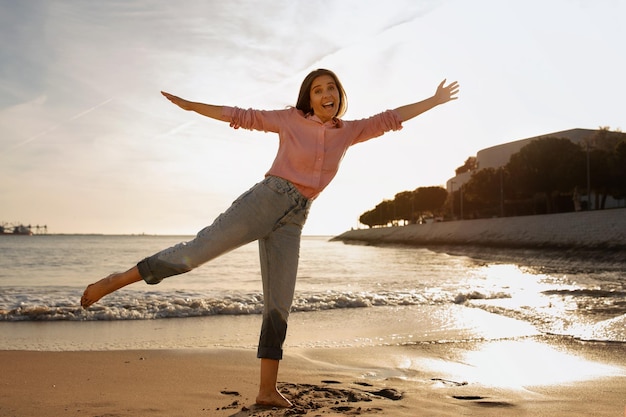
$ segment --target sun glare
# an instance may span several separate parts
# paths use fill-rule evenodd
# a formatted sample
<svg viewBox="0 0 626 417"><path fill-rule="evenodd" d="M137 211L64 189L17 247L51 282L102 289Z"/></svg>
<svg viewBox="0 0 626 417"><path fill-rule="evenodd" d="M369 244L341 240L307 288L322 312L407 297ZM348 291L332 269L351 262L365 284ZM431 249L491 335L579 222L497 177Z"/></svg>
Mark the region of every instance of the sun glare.
<svg viewBox="0 0 626 417"><path fill-rule="evenodd" d="M626 375L626 370L613 366L588 360L565 352L546 344L530 340L509 340L493 341L478 345L475 350L467 351L461 351L458 357L452 351L455 360L427 359L418 359L410 366L421 368L427 367L446 373L451 380L496 387L519 389L535 386L540 386L570 383L609 376Z"/></svg>
<svg viewBox="0 0 626 417"><path fill-rule="evenodd" d="M490 385L516 387L561 384L623 373L614 367L607 365L590 361L561 351L551 346L531 340L522 340L518 341L504 341L488 343L480 349L466 353L465 362L471 371L467 378L474 378L479 382Z"/></svg>

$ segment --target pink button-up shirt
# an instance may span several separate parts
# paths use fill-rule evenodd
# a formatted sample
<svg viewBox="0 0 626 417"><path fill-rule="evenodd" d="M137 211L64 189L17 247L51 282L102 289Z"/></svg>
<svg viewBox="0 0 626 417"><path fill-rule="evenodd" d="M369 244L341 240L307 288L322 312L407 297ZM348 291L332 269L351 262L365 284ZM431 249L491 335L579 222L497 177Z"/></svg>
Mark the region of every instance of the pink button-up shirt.
<svg viewBox="0 0 626 417"><path fill-rule="evenodd" d="M232 127L279 133L279 147L276 158L267 174L283 178L293 183L304 197L313 199L326 187L335 176L346 150L352 145L381 135L388 131L402 129L402 120L396 111L389 110L366 119L347 121L337 119L324 123L315 116L306 116L295 108L267 111L224 106L222 113L225 118L230 121Z"/></svg>

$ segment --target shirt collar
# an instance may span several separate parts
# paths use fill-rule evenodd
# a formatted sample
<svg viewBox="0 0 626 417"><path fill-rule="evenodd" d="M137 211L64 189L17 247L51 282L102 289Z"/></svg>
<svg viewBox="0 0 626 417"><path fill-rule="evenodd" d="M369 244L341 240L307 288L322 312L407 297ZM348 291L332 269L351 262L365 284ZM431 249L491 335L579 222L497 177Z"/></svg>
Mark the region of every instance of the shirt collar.
<svg viewBox="0 0 626 417"><path fill-rule="evenodd" d="M335 117L329 121L324 123L319 118L319 117L314 114L307 114L306 117L308 119L316 122L325 126L334 127L338 127L340 123L340 119L339 119Z"/></svg>

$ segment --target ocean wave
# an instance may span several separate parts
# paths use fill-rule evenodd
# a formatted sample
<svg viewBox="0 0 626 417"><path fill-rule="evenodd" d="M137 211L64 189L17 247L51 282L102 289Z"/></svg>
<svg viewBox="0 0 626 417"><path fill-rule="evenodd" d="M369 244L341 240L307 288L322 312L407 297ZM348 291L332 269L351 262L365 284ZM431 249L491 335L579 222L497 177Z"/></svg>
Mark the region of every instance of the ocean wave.
<svg viewBox="0 0 626 417"><path fill-rule="evenodd" d="M585 328L581 328L576 336L579 340L590 341L615 342L615 341L626 342L626 338L624 335L624 329L626 329L626 314L599 322L590 327Z"/></svg>
<svg viewBox="0 0 626 417"><path fill-rule="evenodd" d="M454 304L463 304L471 300L491 300L496 299L511 298L511 294L504 292L499 292L487 293L476 291L472 291L470 292L457 294L454 300Z"/></svg>
<svg viewBox="0 0 626 417"><path fill-rule="evenodd" d="M86 310L82 309L71 296L58 294L45 296L28 297L23 295L12 297L5 295L0 300L0 321L50 321L135 320L194 317L222 315L240 315L261 314L263 310L263 298L261 293L228 295L221 297L209 297L189 294L152 292L147 294L130 293L126 295L112 295ZM357 308L365 308L379 306L402 306L432 304L442 302L441 295L433 294L429 297L417 292L343 292L330 291L322 293L299 294L293 301L292 312L305 312L338 309Z"/></svg>
<svg viewBox="0 0 626 417"><path fill-rule="evenodd" d="M531 324L539 331L545 334L571 337L583 341L612 342L626 343L626 315L623 307L609 306L602 309L593 306L594 314L590 314L586 309L567 311L558 310L554 311L543 308L531 308L523 305L518 307L480 301L485 299L475 299L463 304L469 307L479 308L492 314L507 317ZM610 318L598 320L600 316L598 310L605 315L613 314Z"/></svg>
<svg viewBox="0 0 626 417"><path fill-rule="evenodd" d="M512 318L532 324L537 330L547 334L557 334L585 340L626 342L626 315L622 297L614 292L606 292L587 290L557 290L544 292L544 295L561 296L569 295L576 299L577 308L570 310L552 309L550 304L531 308L508 292L471 289L458 292L433 289L429 291L408 290L404 291L344 291L298 292L294 300L291 312L310 312L341 309L371 308L389 306L415 306L457 304L472 308L479 308L490 313ZM263 297L261 293L206 294L192 291L125 291L111 294L84 311L78 304L80 295L76 289L8 289L0 293L0 321L7 322L34 321L107 321L164 319L226 315L261 315L263 310Z"/></svg>

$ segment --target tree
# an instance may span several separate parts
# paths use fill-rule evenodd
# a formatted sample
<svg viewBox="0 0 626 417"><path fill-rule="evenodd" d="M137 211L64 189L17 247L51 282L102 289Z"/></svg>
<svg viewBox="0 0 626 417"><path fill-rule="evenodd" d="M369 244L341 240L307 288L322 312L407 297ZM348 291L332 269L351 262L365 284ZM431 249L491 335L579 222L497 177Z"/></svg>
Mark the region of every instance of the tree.
<svg viewBox="0 0 626 417"><path fill-rule="evenodd" d="M608 163L610 157L610 153L602 149L593 149L588 152L589 163L590 191L594 192L595 196L595 202L594 207L597 209L604 209L607 196L611 187L612 179L612 172L611 167Z"/></svg>
<svg viewBox="0 0 626 417"><path fill-rule="evenodd" d="M445 189L441 187L421 187L413 191L406 191L398 193L393 200L384 200L373 209L362 214L359 218L360 223L367 225L369 227L382 226L402 220L414 223L422 214L427 212L432 214L436 214L440 212L447 197L447 193Z"/></svg>
<svg viewBox="0 0 626 417"><path fill-rule="evenodd" d="M463 186L464 198L470 203L473 210L477 216L481 217L497 215L503 215L502 210L502 206L504 198L503 194L504 172L504 168L485 168L474 173L468 182Z"/></svg>
<svg viewBox="0 0 626 417"><path fill-rule="evenodd" d="M429 187L421 187L415 190L415 210L420 213L429 212L433 214L440 213L447 198L447 192L444 188L437 186L431 186Z"/></svg>
<svg viewBox="0 0 626 417"><path fill-rule="evenodd" d="M598 209L604 209L607 197L610 195L621 195L620 189L622 189L624 182L620 180L620 160L618 148L626 139L626 134L619 131L610 131L608 127L600 127L592 136L588 138L580 145L587 158L588 177L587 192L595 194L595 203L594 207Z"/></svg>
<svg viewBox="0 0 626 417"><path fill-rule="evenodd" d="M619 143L623 141L626 134L618 130L616 131L610 131L610 129L607 125L599 128L589 139L585 141L585 145L590 148L603 150L607 152L613 152Z"/></svg>
<svg viewBox="0 0 626 417"><path fill-rule="evenodd" d="M395 215L393 220L404 220L410 222L414 222L415 217L414 212L414 193L409 191L404 191L395 195L394 201L395 207Z"/></svg>
<svg viewBox="0 0 626 417"><path fill-rule="evenodd" d="M369 210L361 215L359 218L359 222L371 228L379 224L377 221L375 211L373 210Z"/></svg>
<svg viewBox="0 0 626 417"><path fill-rule="evenodd" d="M531 198L539 194L544 199L546 212L553 213L555 208L554 199L557 192L571 193L574 188L584 184L585 164L585 157L581 148L568 139L549 137L532 141L517 153L511 156L506 168L510 175L511 183L516 193L518 198Z"/></svg>
<svg viewBox="0 0 626 417"><path fill-rule="evenodd" d="M370 227L387 225L395 217L394 212L393 201L389 200L384 200L373 209L361 215L359 219L360 222Z"/></svg>
<svg viewBox="0 0 626 417"><path fill-rule="evenodd" d="M612 174L611 195L616 199L626 198L626 137L615 147L615 151L611 153L609 164Z"/></svg>
<svg viewBox="0 0 626 417"><path fill-rule="evenodd" d="M462 166L457 168L455 171L456 175L459 175L466 172L470 172L474 171L478 169L477 158L473 156L468 158Z"/></svg>

